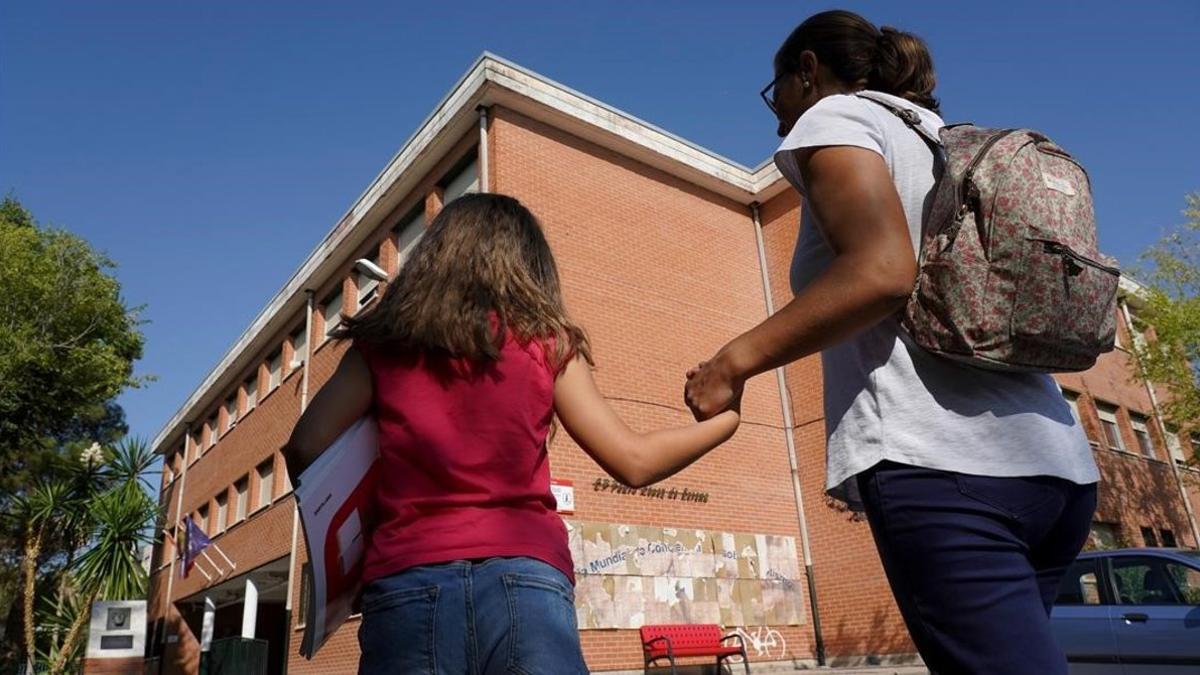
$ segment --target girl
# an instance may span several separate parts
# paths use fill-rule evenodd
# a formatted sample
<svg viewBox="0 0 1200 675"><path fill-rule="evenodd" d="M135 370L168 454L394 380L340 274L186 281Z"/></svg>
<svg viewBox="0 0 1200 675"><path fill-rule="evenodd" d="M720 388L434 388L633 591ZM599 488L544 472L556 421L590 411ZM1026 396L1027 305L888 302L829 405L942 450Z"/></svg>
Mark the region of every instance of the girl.
<svg viewBox="0 0 1200 675"><path fill-rule="evenodd" d="M381 466L376 519L365 561L360 673L508 673L586 674L575 620L573 567L564 527L551 492L546 440L556 417L578 445L615 479L630 486L645 486L674 474L732 436L740 420L735 408L692 426L646 433L634 433L612 410L593 382L588 339L565 312L553 255L534 216L514 198L493 194L474 194L448 204L435 219L375 309L360 318L348 318L335 337L354 340L334 374L300 418L283 452L295 477L356 419L371 413L379 423Z"/></svg>
<svg viewBox="0 0 1200 675"><path fill-rule="evenodd" d="M934 136L941 126L931 57L920 38L886 27L881 30L855 13L832 11L813 15L792 32L776 54L774 79L763 92L785 139L775 157L778 168L803 197L802 223L790 273L795 298L771 318L735 339L689 375L687 399L700 419L722 410L737 399L746 379L818 351L822 354L827 441L827 486L831 494L866 513L892 590L914 642L931 670L942 673L1066 674L1067 662L1054 640L1048 617L1061 577L1085 541L1096 502L1097 469L1085 437L1050 375L988 372L940 358L904 343L896 316L914 287L923 210L935 182L935 157L916 132L882 106L858 93L913 111Z"/></svg>

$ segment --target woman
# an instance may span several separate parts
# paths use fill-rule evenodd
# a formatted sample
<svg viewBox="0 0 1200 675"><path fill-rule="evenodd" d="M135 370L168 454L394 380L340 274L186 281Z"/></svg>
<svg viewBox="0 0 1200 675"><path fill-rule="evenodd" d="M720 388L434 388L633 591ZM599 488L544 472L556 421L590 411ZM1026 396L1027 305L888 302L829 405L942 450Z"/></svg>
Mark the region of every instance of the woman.
<svg viewBox="0 0 1200 675"><path fill-rule="evenodd" d="M923 208L935 183L935 156L918 135L885 107L858 94L915 111L934 135L940 126L931 57L920 38L887 27L880 30L857 14L832 10L812 16L795 29L776 54L768 104L779 119L776 165L802 196L802 225L790 272L794 299L769 319L724 346L716 355L687 374L686 398L699 420L717 412L739 398L746 379L819 351L822 355L827 439L827 487L831 495L867 515L893 593L918 650L933 670L946 673L1067 673L1066 662L1051 633L1048 617L1061 576L1085 542L1095 504L1098 473L1088 444L1051 376L983 371L943 359L906 344L896 316L914 287Z"/></svg>
<svg viewBox="0 0 1200 675"><path fill-rule="evenodd" d="M300 418L283 452L295 477L353 422L368 413L378 420L381 464L375 521L365 559L360 673L568 675L586 673L576 623L572 562L565 529L551 492L547 440L555 415L578 445L618 481L637 488L669 477L729 438L739 425L736 406L699 424L636 434L616 415L593 381L588 340L564 309L554 257L534 216L513 197L479 193L458 198L441 210L376 308L360 318L348 318L335 337L354 340L337 369Z"/></svg>

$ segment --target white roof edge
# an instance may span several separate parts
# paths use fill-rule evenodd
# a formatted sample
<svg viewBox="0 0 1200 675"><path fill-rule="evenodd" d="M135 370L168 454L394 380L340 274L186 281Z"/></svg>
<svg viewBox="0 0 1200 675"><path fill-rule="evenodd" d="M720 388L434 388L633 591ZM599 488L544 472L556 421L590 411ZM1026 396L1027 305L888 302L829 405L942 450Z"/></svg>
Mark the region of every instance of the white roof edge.
<svg viewBox="0 0 1200 675"><path fill-rule="evenodd" d="M178 436L182 425L205 396L248 351L266 328L289 303L299 302L305 290L312 287L313 275L381 201L391 187L467 106L485 94L489 83L539 103L652 152L676 167L700 173L713 182L728 185L727 196L734 195L746 204L756 201L762 191L772 187L782 178L769 160L753 170L614 107L592 98L507 60L485 51L448 92L299 267L239 336L217 363L154 437L151 447L158 453L165 453L164 443Z"/></svg>
<svg viewBox="0 0 1200 675"><path fill-rule="evenodd" d="M485 51L481 59L491 62L499 66L498 71L509 70L509 75L519 74L520 78L540 84L543 88L551 90L567 98L573 98L577 110L590 112L597 117L611 116L625 120L632 131L639 132L648 140L664 146L678 145L685 155L690 155L699 160L711 162L721 166L724 170L742 174L748 179L754 170L715 152L617 108L492 53ZM594 113L604 111L599 116Z"/></svg>

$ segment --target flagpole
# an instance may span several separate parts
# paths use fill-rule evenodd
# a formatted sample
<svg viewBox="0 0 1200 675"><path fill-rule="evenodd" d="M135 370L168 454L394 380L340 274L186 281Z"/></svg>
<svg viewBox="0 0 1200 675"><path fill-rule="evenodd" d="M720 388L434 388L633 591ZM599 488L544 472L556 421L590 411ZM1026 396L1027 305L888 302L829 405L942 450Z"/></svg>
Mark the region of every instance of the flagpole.
<svg viewBox="0 0 1200 675"><path fill-rule="evenodd" d="M214 542L210 545L218 552L228 565L230 566L231 570L236 570L236 564L232 561L229 558L217 544Z"/></svg>
<svg viewBox="0 0 1200 675"><path fill-rule="evenodd" d="M194 561L193 566L201 572L206 578L210 582L214 581L213 580L212 576L207 573L199 563L198 561ZM185 569L185 575L186 573L186 567Z"/></svg>
<svg viewBox="0 0 1200 675"><path fill-rule="evenodd" d="M217 572L219 576L224 576L225 572L223 568L218 565L209 555L206 550L201 550L200 554L213 565Z"/></svg>

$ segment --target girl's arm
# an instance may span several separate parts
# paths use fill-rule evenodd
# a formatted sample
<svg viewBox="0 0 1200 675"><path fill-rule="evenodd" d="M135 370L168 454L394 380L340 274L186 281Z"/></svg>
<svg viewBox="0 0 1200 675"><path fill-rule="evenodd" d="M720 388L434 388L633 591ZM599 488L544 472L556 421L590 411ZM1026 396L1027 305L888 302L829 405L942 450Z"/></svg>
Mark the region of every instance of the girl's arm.
<svg viewBox="0 0 1200 675"><path fill-rule="evenodd" d="M347 429L369 411L373 396L373 383L366 361L358 349L352 347L346 351L333 375L318 392L299 419L282 451L293 484L297 484L299 475Z"/></svg>
<svg viewBox="0 0 1200 675"><path fill-rule="evenodd" d="M606 472L626 486L640 487L654 483L676 473L731 437L739 424L738 405L703 422L676 428L640 433L633 431L616 414L597 388L588 364L581 358L574 358L564 369L557 379L554 389L555 410L566 431Z"/></svg>

